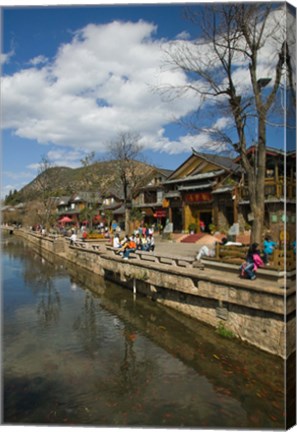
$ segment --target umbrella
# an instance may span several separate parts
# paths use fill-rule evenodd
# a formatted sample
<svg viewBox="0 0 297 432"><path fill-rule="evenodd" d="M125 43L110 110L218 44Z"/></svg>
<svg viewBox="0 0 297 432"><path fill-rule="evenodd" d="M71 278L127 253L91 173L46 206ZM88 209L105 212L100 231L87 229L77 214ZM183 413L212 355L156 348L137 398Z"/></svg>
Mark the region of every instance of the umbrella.
<svg viewBox="0 0 297 432"><path fill-rule="evenodd" d="M63 218L59 220L59 222L64 223L69 222L73 222L73 220L67 216L64 216Z"/></svg>

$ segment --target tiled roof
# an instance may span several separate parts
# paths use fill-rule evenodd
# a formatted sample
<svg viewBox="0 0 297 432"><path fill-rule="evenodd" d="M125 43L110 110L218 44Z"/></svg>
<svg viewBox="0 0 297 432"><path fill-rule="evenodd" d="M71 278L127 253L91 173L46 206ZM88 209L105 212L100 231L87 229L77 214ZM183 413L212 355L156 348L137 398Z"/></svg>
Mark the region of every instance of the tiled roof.
<svg viewBox="0 0 297 432"><path fill-rule="evenodd" d="M198 152L194 149L192 149L194 154L199 157L207 161L223 168L229 171L238 172L241 168L239 164L235 163L233 159L227 157L216 155L217 154L201 153Z"/></svg>

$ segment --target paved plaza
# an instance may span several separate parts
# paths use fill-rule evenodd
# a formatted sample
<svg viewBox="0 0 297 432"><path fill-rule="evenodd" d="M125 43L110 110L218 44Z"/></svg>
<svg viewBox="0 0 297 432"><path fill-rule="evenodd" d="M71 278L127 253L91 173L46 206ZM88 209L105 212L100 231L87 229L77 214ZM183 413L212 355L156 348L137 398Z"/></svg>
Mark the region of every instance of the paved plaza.
<svg viewBox="0 0 297 432"><path fill-rule="evenodd" d="M195 243L181 243L182 236L174 235L172 240L164 240L161 235L156 234L155 237L156 251L166 254L170 254L186 256L195 257L202 246L205 245L212 249L215 245L215 241L220 241L220 239L210 235L206 234L198 241Z"/></svg>

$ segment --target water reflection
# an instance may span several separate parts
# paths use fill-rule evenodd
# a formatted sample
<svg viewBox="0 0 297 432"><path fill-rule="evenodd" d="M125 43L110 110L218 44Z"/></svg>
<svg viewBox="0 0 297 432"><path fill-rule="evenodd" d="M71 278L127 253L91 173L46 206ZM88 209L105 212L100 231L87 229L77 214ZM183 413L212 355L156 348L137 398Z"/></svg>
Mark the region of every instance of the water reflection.
<svg viewBox="0 0 297 432"><path fill-rule="evenodd" d="M222 339L211 329L139 296L134 300L131 292L113 285L88 272L46 255L42 257L19 240L13 237L3 246L4 278L3 372L4 380L4 423L63 424L121 426L127 425L172 427L273 428L284 427L283 361L237 342ZM13 284L8 283L14 275Z"/></svg>
<svg viewBox="0 0 297 432"><path fill-rule="evenodd" d="M100 343L100 326L97 322L96 306L94 297L92 296L90 292L86 292L83 304L80 315L78 315L73 324L73 328L77 334L78 340L82 346L84 351L94 358L96 352Z"/></svg>

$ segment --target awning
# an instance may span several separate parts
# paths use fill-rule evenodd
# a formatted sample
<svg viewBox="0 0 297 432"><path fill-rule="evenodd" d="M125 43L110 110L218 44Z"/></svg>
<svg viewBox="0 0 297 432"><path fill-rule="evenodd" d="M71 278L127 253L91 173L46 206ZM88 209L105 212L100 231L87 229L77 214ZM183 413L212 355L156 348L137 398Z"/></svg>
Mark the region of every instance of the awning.
<svg viewBox="0 0 297 432"><path fill-rule="evenodd" d="M216 183L217 182L213 182L212 183L208 183L197 185L185 186L181 186L177 189L180 191L191 190L200 190L209 188L215 185Z"/></svg>
<svg viewBox="0 0 297 432"><path fill-rule="evenodd" d="M224 173L225 172L225 168L224 170L219 170L205 173L201 173L196 175L191 175L184 177L172 180L168 180L163 182L165 184L182 183L190 181L198 180L216 177Z"/></svg>
<svg viewBox="0 0 297 432"><path fill-rule="evenodd" d="M67 216L64 216L63 218L58 221L62 223L73 222L73 220Z"/></svg>
<svg viewBox="0 0 297 432"><path fill-rule="evenodd" d="M181 196L180 192L178 191L173 191L166 193L164 197L167 198L180 198Z"/></svg>
<svg viewBox="0 0 297 432"><path fill-rule="evenodd" d="M118 215L125 214L125 208L126 207L122 206L113 211L114 216L115 215Z"/></svg>
<svg viewBox="0 0 297 432"><path fill-rule="evenodd" d="M213 194L216 194L229 192L233 192L234 188L233 186L225 186L227 187L222 187L212 191Z"/></svg>

